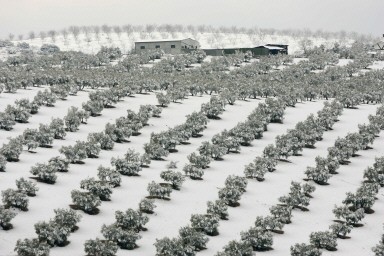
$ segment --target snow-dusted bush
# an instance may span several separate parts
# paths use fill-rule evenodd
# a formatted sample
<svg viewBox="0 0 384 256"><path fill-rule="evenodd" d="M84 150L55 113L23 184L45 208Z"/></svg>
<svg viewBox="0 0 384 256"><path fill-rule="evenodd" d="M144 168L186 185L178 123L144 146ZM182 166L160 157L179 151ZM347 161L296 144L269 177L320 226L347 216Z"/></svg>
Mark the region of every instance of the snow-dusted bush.
<svg viewBox="0 0 384 256"><path fill-rule="evenodd" d="M13 207L21 209L23 211L27 211L28 209L29 199L26 193L12 189L6 189L1 192L2 197L2 201L4 205L5 208L8 208Z"/></svg>
<svg viewBox="0 0 384 256"><path fill-rule="evenodd" d="M87 158L87 153L86 149L83 144L79 143L77 143L73 146L62 146L59 151L62 155L63 154L70 163L81 163L83 159Z"/></svg>
<svg viewBox="0 0 384 256"><path fill-rule="evenodd" d="M54 139L64 139L66 135L66 133L63 119L59 118L54 118L49 125L49 128L53 134Z"/></svg>
<svg viewBox="0 0 384 256"><path fill-rule="evenodd" d="M0 149L0 154L2 154L7 160L8 161L18 161L19 159L19 157L23 149L22 143L23 141L22 137L19 136L14 138L9 139L8 143L3 145Z"/></svg>
<svg viewBox="0 0 384 256"><path fill-rule="evenodd" d="M209 167L210 161L211 163L211 158L210 156L202 155L198 155L197 153L193 152L187 157L191 164L196 167L199 168L205 169L205 168Z"/></svg>
<svg viewBox="0 0 384 256"><path fill-rule="evenodd" d="M116 243L120 248L125 249L134 249L136 246L136 241L140 239L141 237L139 234L132 230L126 230L114 224L108 226L104 225L102 227L101 232L105 238Z"/></svg>
<svg viewBox="0 0 384 256"><path fill-rule="evenodd" d="M206 248L206 243L207 243L209 239L203 234L205 233L200 232L195 229L188 226L187 227L183 227L179 229L179 233L180 239L185 247L192 247L194 251L198 251L202 250Z"/></svg>
<svg viewBox="0 0 384 256"><path fill-rule="evenodd" d="M150 159L156 160L160 160L164 157L168 156L169 152L169 151L163 148L162 145L156 142L152 142L144 144L144 148L145 152L149 157L150 155Z"/></svg>
<svg viewBox="0 0 384 256"><path fill-rule="evenodd" d="M227 220L228 216L228 206L224 200L218 200L214 201L208 201L207 204L207 214L219 216L218 217L223 220Z"/></svg>
<svg viewBox="0 0 384 256"><path fill-rule="evenodd" d="M317 248L312 245L303 243L299 244L300 243L296 243L296 244L290 247L290 255L293 256L321 256L322 254L322 252Z"/></svg>
<svg viewBox="0 0 384 256"><path fill-rule="evenodd" d="M163 107L167 107L170 103L171 99L170 99L169 95L161 93L156 93L156 97L160 106Z"/></svg>
<svg viewBox="0 0 384 256"><path fill-rule="evenodd" d="M86 213L91 214L97 213L97 208L101 203L100 197L90 192L82 192L78 190L72 190L71 193L72 200L76 206L77 206Z"/></svg>
<svg viewBox="0 0 384 256"><path fill-rule="evenodd" d="M208 235L213 236L218 234L219 218L217 215L203 214L192 214L190 219L191 225L191 227L198 231L202 232Z"/></svg>
<svg viewBox="0 0 384 256"><path fill-rule="evenodd" d="M153 199L149 199L145 198L141 200L139 204L139 209L140 211L145 213L150 214L154 213L154 208L156 208L156 206Z"/></svg>
<svg viewBox="0 0 384 256"><path fill-rule="evenodd" d="M243 232L241 232L241 240L247 242L252 246L254 250L264 250L271 247L273 243L273 239L271 231L267 231L259 227L253 227L248 230L249 231Z"/></svg>
<svg viewBox="0 0 384 256"><path fill-rule="evenodd" d="M284 223L280 222L281 221L277 218L273 216L268 216L264 217L258 216L255 221L255 227L257 227L267 231L274 231L283 229Z"/></svg>
<svg viewBox="0 0 384 256"><path fill-rule="evenodd" d="M63 209L59 208L61 209L55 209L54 211L55 215L53 219L53 222L57 224L60 227L62 227L73 232L76 228L77 223L81 220L82 216L75 211L71 209Z"/></svg>
<svg viewBox="0 0 384 256"><path fill-rule="evenodd" d="M223 251L217 253L215 256L234 256L232 255L241 256L252 256L253 254L253 249L250 243L246 241L237 241L233 240L229 242L228 243L228 244L224 246Z"/></svg>
<svg viewBox="0 0 384 256"><path fill-rule="evenodd" d="M159 184L153 181L147 185L147 191L148 191L150 196L153 197L163 199L169 198L172 191L172 189L171 185L167 184Z"/></svg>
<svg viewBox="0 0 384 256"><path fill-rule="evenodd" d="M104 108L103 103L100 101L94 101L90 100L82 104L82 108L89 113L90 116L94 117L99 116L101 112Z"/></svg>
<svg viewBox="0 0 384 256"><path fill-rule="evenodd" d="M37 129L34 129L26 128L23 133L22 138L23 145L27 146L27 150L30 151L37 148L39 146L38 137L39 133Z"/></svg>
<svg viewBox="0 0 384 256"><path fill-rule="evenodd" d="M231 151L235 152L239 152L240 151L240 147L241 139L237 138L239 137L231 136L230 134L227 130L223 130L223 131L213 136L212 139L211 138L213 144L212 148L213 150L214 146L219 146L225 148L226 148L226 153L228 153Z"/></svg>
<svg viewBox="0 0 384 256"><path fill-rule="evenodd" d="M57 178L56 172L57 172L53 165L49 164L44 164L38 163L34 166L32 166L30 171L32 175L33 175L37 176L38 180L49 184L54 184Z"/></svg>
<svg viewBox="0 0 384 256"><path fill-rule="evenodd" d="M102 62L107 62L121 58L122 54L120 48L116 47L110 47L102 46L100 50L98 51L96 55L100 60Z"/></svg>
<svg viewBox="0 0 384 256"><path fill-rule="evenodd" d="M108 240L102 240L97 238L93 240L92 239L88 240L84 243L84 250L87 256L113 256L117 253L118 247L116 243L112 241Z"/></svg>
<svg viewBox="0 0 384 256"><path fill-rule="evenodd" d="M365 215L363 207L354 211L350 210L348 206L345 205L337 207L336 205L335 208L334 207L333 212L336 218L340 220L340 219L349 225L355 225L364 218Z"/></svg>
<svg viewBox="0 0 384 256"><path fill-rule="evenodd" d="M351 232L352 228L352 226L346 223L335 223L331 225L330 224L329 228L332 232L332 233L338 237L343 238L345 238L347 234Z"/></svg>
<svg viewBox="0 0 384 256"><path fill-rule="evenodd" d="M75 148L79 148L84 150L88 158L98 158L98 156L100 153L101 149L99 144L96 144L89 141L76 141Z"/></svg>
<svg viewBox="0 0 384 256"><path fill-rule="evenodd" d="M204 142L202 142L202 143L198 150L199 150L200 155L207 156L205 157L210 157L216 160L220 159L223 156L227 153L227 148L220 145L218 145L212 144L206 141Z"/></svg>
<svg viewBox="0 0 384 256"><path fill-rule="evenodd" d="M185 179L185 177L181 174L183 173L172 171L173 170L168 170L166 171L162 171L160 175L161 178L165 180L163 181L170 182L171 184L173 189L179 190L181 186Z"/></svg>
<svg viewBox="0 0 384 256"><path fill-rule="evenodd" d="M127 127L123 127L121 126L119 127L115 124L113 124L107 123L105 127L104 133L110 137L112 141L120 143L125 142L126 142L128 138L132 135L133 130L131 128Z"/></svg>
<svg viewBox="0 0 384 256"><path fill-rule="evenodd" d="M309 204L310 199L309 198L311 193L315 190L313 185L307 184L306 186L302 185L298 182L296 182L292 181L291 184L290 191L287 196L283 196L279 198L279 201L289 207L296 208L302 208L308 206Z"/></svg>
<svg viewBox="0 0 384 256"><path fill-rule="evenodd" d="M382 256L384 251L384 235L382 235L380 242L375 246L372 249L373 253L374 251L374 256Z"/></svg>
<svg viewBox="0 0 384 256"><path fill-rule="evenodd" d="M55 157L52 157L48 162L50 166L52 166L55 171L60 172L68 172L69 162L70 161L62 157L58 156Z"/></svg>
<svg viewBox="0 0 384 256"><path fill-rule="evenodd" d="M249 146L251 143L255 138L255 134L252 126L247 122L240 122L233 128L229 131L229 135L237 139L234 140L239 141L239 143L243 146Z"/></svg>
<svg viewBox="0 0 384 256"><path fill-rule="evenodd" d="M35 97L34 98L35 101L39 102L40 105L43 105L51 107L54 106L54 105L56 101L56 95L51 92L50 90L46 89L43 91L38 91Z"/></svg>
<svg viewBox="0 0 384 256"><path fill-rule="evenodd" d="M0 205L0 227L5 230L8 230L12 228L13 227L11 223L10 223L12 219L16 216L16 213L13 211L9 209L7 209L3 206Z"/></svg>
<svg viewBox="0 0 384 256"><path fill-rule="evenodd" d="M292 211L292 207L283 205L277 205L270 207L270 209L269 209L272 216L282 223L287 224L291 223Z"/></svg>
<svg viewBox="0 0 384 256"><path fill-rule="evenodd" d="M121 177L119 172L116 170L112 168L107 167L99 166L97 170L98 170L98 174L97 174L100 181L105 181L109 183L114 187L120 186L121 181Z"/></svg>
<svg viewBox="0 0 384 256"><path fill-rule="evenodd" d="M35 182L27 180L22 177L23 178L19 178L21 179L16 180L16 185L19 191L24 192L29 196L35 196L37 191L39 190Z"/></svg>
<svg viewBox="0 0 384 256"><path fill-rule="evenodd" d="M140 166L143 167L148 167L150 164L151 163L151 159L149 155L145 153L141 155L140 158Z"/></svg>
<svg viewBox="0 0 384 256"><path fill-rule="evenodd" d="M335 250L337 246L337 239L336 235L329 231L320 231L316 232L312 232L310 235L310 244L319 249Z"/></svg>
<svg viewBox="0 0 384 256"><path fill-rule="evenodd" d="M41 242L45 242L51 246L63 246L67 243L67 239L70 233L70 231L68 228L59 226L55 222L51 221L47 222L43 221L40 221L34 225L35 231L38 236L39 241Z"/></svg>
<svg viewBox="0 0 384 256"><path fill-rule="evenodd" d="M103 132L100 132L96 133L89 133L87 138L88 142L95 144L99 144L101 149L104 150L112 150L114 146L114 142L109 135L108 135Z"/></svg>
<svg viewBox="0 0 384 256"><path fill-rule="evenodd" d="M51 54L56 53L60 51L60 48L57 46L53 44L44 44L40 47L40 51L44 54Z"/></svg>
<svg viewBox="0 0 384 256"><path fill-rule="evenodd" d="M219 119L219 115L221 115L224 111L224 104L223 100L218 97L212 96L209 103L203 103L201 106L201 112L205 114L209 119Z"/></svg>
<svg viewBox="0 0 384 256"><path fill-rule="evenodd" d="M142 169L141 165L142 165L141 159L140 158L140 154L131 149L128 149L128 150L124 156L124 158L112 158L111 160L111 164L115 167L117 171L123 175L132 176L136 176Z"/></svg>
<svg viewBox="0 0 384 256"><path fill-rule="evenodd" d="M7 160L6 157L1 154L0 155L0 172L4 172L6 169Z"/></svg>
<svg viewBox="0 0 384 256"><path fill-rule="evenodd" d="M193 165L189 164L188 164L183 167L183 172L192 179L201 179L204 174L204 170L203 169Z"/></svg>
<svg viewBox="0 0 384 256"><path fill-rule="evenodd" d="M112 186L109 182L105 181L96 180L95 178L89 178L82 180L80 183L80 187L83 189L87 190L94 195L99 197L100 199L101 200L106 201L110 200L110 197L112 193Z"/></svg>
<svg viewBox="0 0 384 256"><path fill-rule="evenodd" d="M41 242L37 239L33 238L34 239L25 239L23 240L19 239L16 244L14 251L16 251L19 256L49 256L49 253L50 247L47 243L43 242Z"/></svg>
<svg viewBox="0 0 384 256"><path fill-rule="evenodd" d="M225 187L220 189L218 193L220 199L224 201L230 206L236 206L238 205L238 201L241 199L241 195L244 193L239 189L241 188L231 186L227 186Z"/></svg>
<svg viewBox="0 0 384 256"><path fill-rule="evenodd" d="M239 189L241 191L245 193L248 182L246 179L246 178L240 176L234 175L230 175L226 178L225 182L225 186L230 187L235 187Z"/></svg>
<svg viewBox="0 0 384 256"><path fill-rule="evenodd" d="M167 237L165 237L161 239L156 239L156 242L154 243L156 250L156 256L166 256L185 255L194 255L193 252L193 248L191 247L186 246L181 239L175 238L171 239Z"/></svg>
<svg viewBox="0 0 384 256"><path fill-rule="evenodd" d="M14 125L16 124L15 119L14 121L14 116L11 115L7 113L1 112L0 113L0 129L2 129L8 131L12 130Z"/></svg>
<svg viewBox="0 0 384 256"><path fill-rule="evenodd" d="M208 119L204 113L200 112L194 112L186 116L186 119L185 124L188 130L189 129L190 129L192 133L192 136L195 137L201 132L205 129L208 122Z"/></svg>
<svg viewBox="0 0 384 256"><path fill-rule="evenodd" d="M131 231L139 232L143 230L145 225L149 220L147 216L142 214L142 212L131 209L129 209L124 212L120 211L116 211L115 213L115 217L116 221L115 224L125 230L133 230Z"/></svg>
<svg viewBox="0 0 384 256"><path fill-rule="evenodd" d="M245 166L244 173L247 178L255 178L259 181L263 181L264 179L264 175L268 172L272 172L277 163L276 160L270 158L260 157L256 157L253 162Z"/></svg>
<svg viewBox="0 0 384 256"><path fill-rule="evenodd" d="M65 125L67 130L71 132L73 132L77 131L79 126L80 126L82 120L81 119L81 114L78 113L81 113L79 109L75 107L71 106L68 111L67 115L64 118Z"/></svg>

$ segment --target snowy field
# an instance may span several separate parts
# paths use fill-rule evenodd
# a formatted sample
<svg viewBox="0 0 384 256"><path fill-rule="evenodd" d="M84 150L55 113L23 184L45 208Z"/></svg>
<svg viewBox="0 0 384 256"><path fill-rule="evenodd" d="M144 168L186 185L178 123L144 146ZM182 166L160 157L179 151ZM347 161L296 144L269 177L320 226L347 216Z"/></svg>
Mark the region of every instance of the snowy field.
<svg viewBox="0 0 384 256"><path fill-rule="evenodd" d="M231 174L242 175L243 167L257 156L261 156L264 147L274 142L276 137L293 128L297 122L305 120L310 113L314 114L323 107L323 101L298 103L295 108L287 108L283 124L271 123L261 139L253 141L250 146L241 148L240 153L225 155L223 161L212 162L202 181L198 181L187 179L180 191L173 192L171 201L158 200L155 213L146 226L147 231L141 232L142 238L137 242L138 248L132 251L119 250L118 255L155 255L155 249L153 245L157 238L176 236L179 228L188 224L189 216L194 213L203 213L206 207L206 201L216 199L218 189L223 186L225 178ZM151 132L159 132L184 122L185 116L200 109L201 104L209 101L209 96L190 97L181 103L174 103L163 110L160 118L151 118L148 125L142 129L139 136L131 138L129 143L116 144L112 151L102 151L98 159L86 159L84 165L71 165L68 173L60 173L57 182L53 185L38 183L39 190L37 196L30 198L29 212L20 212L13 221L13 230L1 231L0 242L0 255L14 255L13 249L18 238L34 237L34 223L52 218L54 208L66 208L71 204L70 191L79 188L79 181L85 178L95 176L98 165L109 166L110 158L122 155L130 148L142 153L144 143L148 142ZM377 105L361 105L356 109L345 109L332 131L325 132L323 140L317 143L315 149L304 149L301 156L290 157L290 162L279 162L274 173L268 173L264 182L250 180L246 191L240 201L240 207L229 208L229 220L220 222L219 235L210 238L206 249L196 255L213 255L231 240L239 238L239 234L253 224L255 216L266 215L270 206L277 203L278 197L288 192L291 181L303 181L305 168L312 165L316 156L326 156L327 150L338 137L343 137L349 132L356 132L358 124L367 123L369 114L375 114ZM68 246L51 248L51 255L83 255L83 243L88 239L101 236L100 229L103 224L113 223L115 211L136 207L141 199L147 195L146 186L152 180L161 181L159 175L170 161L178 161L179 170L187 161L187 155L197 150L202 141L210 140L212 136L225 129L229 129L239 122L244 121L261 100L238 101L232 106L228 105L220 120L211 120L200 138L192 138L189 145L178 145L178 152L170 154L165 161L154 161L136 177L122 176L122 185L114 190L110 201L101 203L99 215L83 214L78 230L70 236ZM307 212L294 210L292 223L284 228L284 234L274 235L273 251L259 252L258 255L288 255L290 245L299 242L307 242L310 231L326 229L332 222L333 218L332 210L335 204L340 204L346 192L355 191L363 179L363 172L366 167L373 164L374 158L384 155L383 133L375 142L370 150L360 152L358 157L353 158L350 164L339 168L339 174L331 178L329 186L317 186ZM19 162L8 163L6 172L1 174L0 188L12 187L15 180L21 177L30 177L29 168L34 164L48 161L52 157L59 155L58 149L64 145L69 145L86 137L88 133L101 131L105 124L125 114L128 109L138 111L140 104L157 104L153 93L146 95L137 94L118 103L115 108L105 109L100 117L91 117L85 125L81 125L79 131L68 134L65 140L55 140L52 148L38 148L35 153L23 151ZM384 212L384 194L381 190L373 209L376 213L365 216L362 227L356 228L351 233L351 239L339 240L339 249L335 252L325 252L324 255L369 255L371 247L375 245L382 231L381 223ZM39 123L47 123L54 117L63 117L70 106L80 106L87 98L87 91L69 97L66 101L58 101L54 107L44 107L25 124L17 124L12 131L0 131L0 143L5 143L7 138L19 135L27 128L37 128ZM1 94L0 110L17 98L32 97L40 88L19 91L15 94Z"/></svg>
<svg viewBox="0 0 384 256"><path fill-rule="evenodd" d="M155 241L165 237L177 237L180 228L189 225L191 214L204 214L207 208L207 202L216 200L220 189L224 187L226 178L230 175L244 176L244 167L263 154L263 150L269 145L275 143L277 137L286 134L288 130L294 129L297 123L305 121L311 114L315 115L323 109L325 100L300 101L293 107L286 107L283 123L268 123L268 129L260 139L253 140L250 145L241 147L239 152L225 154L220 161L212 161L206 170L202 180L186 179L179 190L173 190L169 200L156 199L154 214L148 215L149 219L134 250L118 250L117 255L147 256L156 254ZM14 251L17 240L36 237L34 224L54 218L54 209L63 208L68 209L72 205L71 190L80 189L80 180L92 177L97 178L98 166L111 167L111 159L124 156L128 149L144 154L144 144L150 142L152 133L158 133L184 123L190 114L201 109L202 105L210 101L211 95L204 94L200 96L192 96L163 108L160 117L151 117L138 135L129 137L129 141L114 144L113 150L102 150L97 158L86 158L83 164L70 164L68 173L59 173L55 184L37 183L39 190L36 196L29 198L28 211L13 210L18 213L12 221L13 229L0 231L0 256L17 255ZM305 148L298 156L290 156L287 161L278 161L275 171L266 173L265 180L248 179L248 185L237 207L228 207L229 219L219 221L218 236L210 236L205 249L195 253L200 256L213 256L232 240L240 240L240 233L252 227L257 216L268 216L270 207L279 203L278 199L289 192L292 181L305 182L307 166L314 166L316 156L327 157L329 147L334 146L336 140L359 130L358 125L369 123L368 116L374 115L380 105L370 104L359 104L356 109L344 108L331 130L325 131L321 141L317 141L314 148ZM66 246L50 248L50 256L84 255L84 244L86 240L98 238L103 239L101 228L103 224L109 225L115 221L115 212L136 209L140 201L148 195L147 186L151 181L164 182L159 176L171 161L177 163L176 171L182 172L190 154L197 151L204 141L210 141L216 134L234 127L240 122L244 122L265 98L238 100L232 105L226 105L225 110L218 120L210 120L200 136L191 137L187 144L177 145L177 149L161 161L154 160L136 176L121 176L121 186L114 188L110 201L103 201L99 207L99 213L95 215L86 214L82 211L77 211L82 217L75 232L71 233ZM355 192L364 180L364 170L375 162L375 158L384 156L384 132L382 131L368 150L362 150L346 165L342 165L330 179L327 185L322 186L308 181L316 187L306 211L292 209L292 223L284 226L282 234L273 234L273 250L257 251L257 255L285 256L290 254L290 247L297 243L308 243L310 234L315 231L325 231L334 221L333 206L342 204L347 192ZM54 140L51 148L39 147L32 152L23 149L18 162L7 162L6 172L0 172L0 190L15 188L15 181L20 178L33 178L30 170L36 163L45 163L53 157L61 155L59 151L62 146L74 145L78 141L85 141L89 133L102 132L106 125L127 114L127 110L138 112L141 105L157 105L158 101L154 92L122 98L113 108L104 108L100 116L92 117L75 132L68 132L64 140ZM384 192L382 188L377 195L372 214L366 214L359 227L353 228L348 239L337 239L337 251L323 251L323 255L344 256L359 256L372 255L371 248L377 244L383 232ZM37 38L25 41L37 50L43 43L55 43L62 51L75 50L93 54L99 51L101 45L120 47L125 54L132 49L134 41L143 39L139 33L125 34L91 34L80 34L78 38L57 36L55 40ZM193 37L201 43L202 48L243 47L278 42L289 44L291 54L302 49L296 38L268 35L258 38L243 34L234 35L177 33L173 35L155 32L148 39L180 38ZM0 130L0 145L5 144L12 138L22 135L26 129L38 129L40 124L49 124L53 118L64 118L71 106L81 109L83 103L87 102L92 89L86 87L75 96L70 96L65 100L59 100L51 107L44 106L25 123L17 123L11 131ZM20 98L31 98L50 86L19 88L16 93L0 93L0 112ZM331 47L335 41L322 38L311 38L315 45L326 44ZM380 70L384 68L384 62L374 62L369 68ZM351 60L344 59L339 62L339 66L346 66ZM144 64L148 68L154 64Z"/></svg>

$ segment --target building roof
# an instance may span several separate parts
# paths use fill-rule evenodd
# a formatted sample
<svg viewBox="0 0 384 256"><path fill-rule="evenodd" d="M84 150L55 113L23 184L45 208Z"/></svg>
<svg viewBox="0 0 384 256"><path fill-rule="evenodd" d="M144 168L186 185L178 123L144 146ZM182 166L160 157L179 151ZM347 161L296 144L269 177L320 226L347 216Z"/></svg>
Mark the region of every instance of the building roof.
<svg viewBox="0 0 384 256"><path fill-rule="evenodd" d="M265 44L268 46L289 46L286 44Z"/></svg>
<svg viewBox="0 0 384 256"><path fill-rule="evenodd" d="M281 47L273 46L264 45L262 46L258 46L253 48L265 48L271 50L285 50L285 49Z"/></svg>
<svg viewBox="0 0 384 256"><path fill-rule="evenodd" d="M138 41L134 42L137 43L147 43L162 42L177 42L182 41L188 39L190 39L194 41L198 41L191 38L184 38L182 39L158 39L154 40Z"/></svg>

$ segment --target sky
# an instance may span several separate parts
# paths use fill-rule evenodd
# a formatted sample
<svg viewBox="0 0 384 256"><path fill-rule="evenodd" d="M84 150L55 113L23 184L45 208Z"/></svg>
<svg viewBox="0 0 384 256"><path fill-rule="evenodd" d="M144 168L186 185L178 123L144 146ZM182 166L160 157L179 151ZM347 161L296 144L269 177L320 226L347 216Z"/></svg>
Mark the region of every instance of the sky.
<svg viewBox="0 0 384 256"><path fill-rule="evenodd" d="M209 25L216 27L222 26L252 27L282 29L310 29L314 31L319 30L334 32L342 30L349 32L355 32L377 36L384 34L384 0L378 0L134 0L0 0L0 38L7 38L10 33L16 35L23 34L26 38L30 31L38 32L52 30L60 30L73 25L79 26L90 25L121 25L130 24L135 25L156 24Z"/></svg>

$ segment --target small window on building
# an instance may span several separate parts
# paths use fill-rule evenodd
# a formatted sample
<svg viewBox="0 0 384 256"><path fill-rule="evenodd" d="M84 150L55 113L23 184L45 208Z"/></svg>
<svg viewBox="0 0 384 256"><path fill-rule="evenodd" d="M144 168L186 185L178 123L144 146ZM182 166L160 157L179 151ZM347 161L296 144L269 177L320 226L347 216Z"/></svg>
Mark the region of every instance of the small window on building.
<svg viewBox="0 0 384 256"><path fill-rule="evenodd" d="M171 48L175 48L175 45L171 45Z"/></svg>
<svg viewBox="0 0 384 256"><path fill-rule="evenodd" d="M145 49L145 46L140 46L140 49Z"/></svg>
<svg viewBox="0 0 384 256"><path fill-rule="evenodd" d="M156 49L160 48L160 45L156 45L155 47Z"/></svg>

